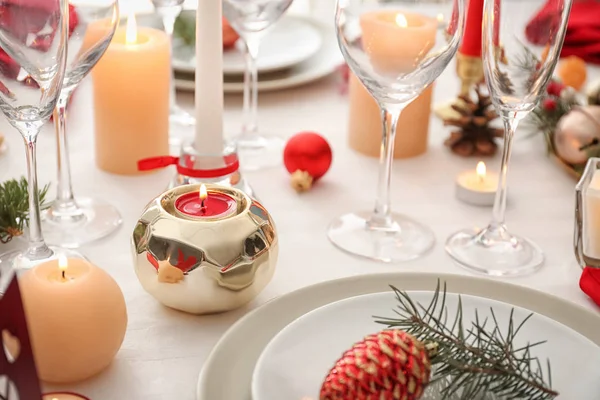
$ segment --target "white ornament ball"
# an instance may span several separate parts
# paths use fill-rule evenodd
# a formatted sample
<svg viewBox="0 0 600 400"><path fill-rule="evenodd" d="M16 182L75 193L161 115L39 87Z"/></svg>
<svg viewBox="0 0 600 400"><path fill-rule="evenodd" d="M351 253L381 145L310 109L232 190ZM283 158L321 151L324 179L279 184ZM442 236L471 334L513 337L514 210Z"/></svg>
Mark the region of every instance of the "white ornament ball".
<svg viewBox="0 0 600 400"><path fill-rule="evenodd" d="M566 162L573 165L578 165L586 163L588 158L588 152L583 147L592 143L595 139L600 140L600 106L588 106L584 107L577 107L561 118L557 126L554 136L554 143L557 155Z"/></svg>
<svg viewBox="0 0 600 400"><path fill-rule="evenodd" d="M586 95L588 103L588 105L600 105L600 79L593 82L589 85L588 86L586 90Z"/></svg>

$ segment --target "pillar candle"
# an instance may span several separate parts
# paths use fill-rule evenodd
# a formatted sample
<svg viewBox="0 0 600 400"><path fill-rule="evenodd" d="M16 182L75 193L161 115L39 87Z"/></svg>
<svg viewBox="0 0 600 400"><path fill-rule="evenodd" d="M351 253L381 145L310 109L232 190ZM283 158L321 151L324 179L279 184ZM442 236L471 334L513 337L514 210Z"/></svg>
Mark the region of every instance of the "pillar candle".
<svg viewBox="0 0 600 400"><path fill-rule="evenodd" d="M223 89L223 58L222 5L221 0L203 0L198 2L196 29L196 56L195 89L196 124L195 147L200 154L221 154L223 150L223 110L224 106Z"/></svg>
<svg viewBox="0 0 600 400"><path fill-rule="evenodd" d="M392 10L384 10L364 13L360 18L360 23L363 35L362 40L363 46L375 69L381 74L387 74L410 73L415 69L435 44L438 23L436 19L412 13L408 13Z"/></svg>
<svg viewBox="0 0 600 400"><path fill-rule="evenodd" d="M350 102L349 141L350 147L359 152L372 157L379 157L381 148L382 128L381 114L378 106L373 98L354 75L350 73L350 85L349 92ZM426 151L428 142L428 134L431 109L432 87L429 87L402 112L397 127L397 134L395 139L394 158L406 158L418 156Z"/></svg>
<svg viewBox="0 0 600 400"><path fill-rule="evenodd" d="M43 263L24 273L19 280L35 359L40 379L47 382L58 383L74 382L86 379L100 372L110 364L120 347L124 338L127 322L127 315L124 297L118 285L106 272L84 260L61 257L57 260L53 260Z"/></svg>
<svg viewBox="0 0 600 400"><path fill-rule="evenodd" d="M142 174L138 171L137 162L142 159L169 154L168 135L169 121L170 42L167 35L159 30L148 28L136 28L133 18L129 18L127 27L119 27L107 51L92 72L94 85L95 140L96 163L100 169L116 174L131 175Z"/></svg>
<svg viewBox="0 0 600 400"><path fill-rule="evenodd" d="M584 240L584 252L585 256L600 260L600 170L595 170L591 181L585 193L584 221L583 226L585 227Z"/></svg>

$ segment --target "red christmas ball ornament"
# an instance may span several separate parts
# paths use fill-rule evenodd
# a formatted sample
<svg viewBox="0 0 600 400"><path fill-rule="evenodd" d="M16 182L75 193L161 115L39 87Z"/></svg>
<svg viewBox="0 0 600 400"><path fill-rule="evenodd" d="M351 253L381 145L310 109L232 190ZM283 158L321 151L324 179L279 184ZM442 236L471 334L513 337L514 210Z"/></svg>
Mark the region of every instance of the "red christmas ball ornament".
<svg viewBox="0 0 600 400"><path fill-rule="evenodd" d="M430 379L431 373L431 365L428 351L424 345L412 336L402 330L394 329L384 331L368 336L362 341L357 343L338 360L325 379L320 392L320 400L417 400L421 398Z"/></svg>
<svg viewBox="0 0 600 400"><path fill-rule="evenodd" d="M301 132L290 138L285 147L284 152L284 164L288 172L292 174L292 187L300 192L308 190L312 187L313 182L321 178L330 168L332 161L332 151L328 142L320 135L314 132Z"/></svg>

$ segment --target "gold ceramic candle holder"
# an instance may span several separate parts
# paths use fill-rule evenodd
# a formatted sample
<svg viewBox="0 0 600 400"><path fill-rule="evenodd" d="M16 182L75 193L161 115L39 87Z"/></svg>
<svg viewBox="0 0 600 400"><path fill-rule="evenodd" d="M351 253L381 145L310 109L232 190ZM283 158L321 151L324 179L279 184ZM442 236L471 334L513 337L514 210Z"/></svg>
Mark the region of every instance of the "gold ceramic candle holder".
<svg viewBox="0 0 600 400"><path fill-rule="evenodd" d="M273 277L278 253L278 240L275 225L267 210L258 202L239 190L233 188L214 185L206 185L208 192L230 196L236 203L235 211L229 215L221 217L201 217L186 215L176 208L177 199L191 193L199 193L201 185L187 185L174 188L155 198L145 209L133 232L132 247L136 273L144 289L166 306L194 314L216 313L235 309L249 302L259 294Z"/></svg>

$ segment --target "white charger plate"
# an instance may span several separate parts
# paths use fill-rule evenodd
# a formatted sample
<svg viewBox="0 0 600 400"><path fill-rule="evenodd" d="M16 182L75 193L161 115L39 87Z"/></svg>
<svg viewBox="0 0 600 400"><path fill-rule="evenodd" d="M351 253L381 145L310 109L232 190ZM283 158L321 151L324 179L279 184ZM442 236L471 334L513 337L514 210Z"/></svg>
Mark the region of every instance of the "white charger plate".
<svg viewBox="0 0 600 400"><path fill-rule="evenodd" d="M310 58L287 69L268 73L259 73L258 90L262 92L287 89L303 85L325 77L333 73L344 61L334 33L332 24L326 24L315 19L300 17L293 17L297 19L302 19L319 31L322 39L322 44L319 50ZM224 93L242 93L244 88L243 75L224 75ZM175 85L177 89L185 91L195 91L194 73L175 72Z"/></svg>
<svg viewBox="0 0 600 400"><path fill-rule="evenodd" d="M435 285L438 278L448 283L450 292L467 294L502 301L531 310L565 325L593 341L596 345L600 345L600 314L548 294L524 287L484 278L457 275L410 273L389 273L356 276L317 284L289 293L267 303L243 317L227 331L213 349L200 372L197 388L197 399L202 400L251 400L251 380L258 358L272 338L290 323L301 316L321 306L350 297L386 291L391 283L402 290L431 290Z"/></svg>
<svg viewBox="0 0 600 400"><path fill-rule="evenodd" d="M321 30L313 24L312 20L298 16L284 16L265 36L261 42L260 51L257 63L258 73L266 73L289 68L308 59L318 52L323 42ZM194 73L196 65L195 48L176 40L173 51L173 69L178 72ZM223 52L223 61L224 75L235 75L244 74L246 68L244 56L238 46ZM194 13L194 10L187 10L183 13Z"/></svg>
<svg viewBox="0 0 600 400"><path fill-rule="evenodd" d="M318 399L321 385L328 372L345 350L368 335L379 331L386 326L374 322L373 316L395 317L393 310L398 303L392 290L386 292L359 296L328 304L302 316L287 326L268 344L257 363L252 382L252 400L309 399ZM600 390L600 347L573 330L545 316L534 314L523 326L515 340L515 349L546 339L545 344L532 348L531 356L538 357L544 366L547 358L551 363L553 388L560 393L559 399L597 400ZM517 326L530 315L531 311L502 302L474 296L462 295L463 321L467 330L471 325L477 312L481 321L493 321L490 307L494 309L494 314L503 333L507 331L511 310L514 309L513 321ZM446 298L450 323L453 323L458 306L458 294L449 294ZM415 302L426 306L430 304L433 292L412 292L408 293ZM493 329L491 322L487 328Z"/></svg>

